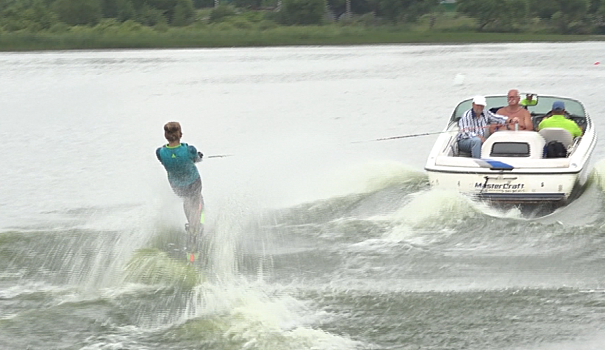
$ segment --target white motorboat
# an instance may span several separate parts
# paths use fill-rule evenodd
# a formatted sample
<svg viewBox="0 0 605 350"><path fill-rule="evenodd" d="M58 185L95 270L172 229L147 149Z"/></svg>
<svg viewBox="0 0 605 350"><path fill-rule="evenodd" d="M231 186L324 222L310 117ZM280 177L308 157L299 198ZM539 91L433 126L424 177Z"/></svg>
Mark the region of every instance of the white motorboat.
<svg viewBox="0 0 605 350"><path fill-rule="evenodd" d="M431 151L425 166L432 187L456 190L464 194L480 199L498 202L523 203L550 203L565 204L578 195L587 181L591 166L590 159L597 141L593 123L581 102L574 99L557 96L536 96L535 105L525 107L530 111L535 130L540 122L550 111L554 101L564 101L567 117L574 120L583 131L583 135L574 139L567 130L555 128L545 128L539 131L497 131L486 138L481 150L481 158L472 158L458 149L457 136L459 128L458 121L464 113L472 107L472 99L463 100L454 110L444 131L440 133ZM544 148L552 140L561 142L567 149L567 156L559 158L548 158ZM494 112L507 104L507 95L486 96L487 103L486 108Z"/></svg>

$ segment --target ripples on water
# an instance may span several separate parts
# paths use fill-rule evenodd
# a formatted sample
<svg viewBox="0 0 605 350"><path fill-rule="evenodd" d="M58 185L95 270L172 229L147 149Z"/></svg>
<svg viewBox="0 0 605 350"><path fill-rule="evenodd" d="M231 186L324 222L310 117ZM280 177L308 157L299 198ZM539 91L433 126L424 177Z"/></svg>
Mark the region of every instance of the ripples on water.
<svg viewBox="0 0 605 350"><path fill-rule="evenodd" d="M0 341L7 348L40 348L125 349L242 348L265 349L421 348L434 349L526 348L524 344L578 344L578 340L601 344L592 338L603 320L605 297L600 284L603 273L603 217L600 213L589 225L565 225L565 216L581 208L572 203L556 220L524 218L516 207L501 211L452 193L429 190L425 175L410 173L404 176L382 178L380 187L375 178L368 181L371 190L270 211L242 223L218 222L214 237L209 239L207 265L203 274L178 261L171 248L181 243L178 227L147 226L148 232L109 230L100 231L84 227L4 231L0 236L0 303L2 309ZM134 259L128 239L140 242L141 247L155 249L153 266L129 272L124 266ZM602 201L601 179L592 180L587 192L593 205ZM136 215L140 208L114 209ZM222 232L221 226L238 232Z"/></svg>
<svg viewBox="0 0 605 350"><path fill-rule="evenodd" d="M405 145L377 143L349 146L333 154L328 150L337 142L441 129L444 118L426 119L426 123L402 122L399 114L388 115L391 106L378 103L386 90L365 94L360 106L339 115L336 111L347 106L329 92L388 86L390 77L412 81L418 89L398 91L432 104L431 113L435 112L435 96L424 96L431 89L468 97L477 71L463 69L477 64L482 73L484 57L497 59L501 67L515 66L499 56L511 51L515 63L545 79L555 63L549 61L544 71L531 63L551 50L530 45L496 45L489 51L477 46L447 47L315 48L295 54L274 50L246 51L212 50L200 55L198 51L115 53L116 59L105 53L56 53L58 61L27 53L21 66L9 57L3 57L16 91L26 91L18 72L41 73L42 83L49 84L64 66L73 77L69 91L82 82L83 95L91 93L72 67L84 70L84 76L101 75L93 89L101 92L122 82L131 93L127 102L112 98L127 110L108 117L92 108L77 110L102 123L88 126L67 106L65 120L55 124L41 117L22 121L32 129L32 142L43 156L37 165L7 157L3 193L15 201L0 200L7 216L0 234L0 349L526 349L600 349L605 341L602 324L605 319L604 269L603 163L598 160L585 193L570 205L549 213L548 208L493 207L450 192L431 190L421 165L433 139L415 139ZM230 138L218 153L236 153L237 157L202 163L209 222L202 270L182 263L182 212L163 179L139 173L160 171L151 151L162 142L159 124L179 113L196 132L210 123L219 137L206 134L209 144L220 144L220 136ZM260 95L241 93L260 82L259 89L276 94L272 101L280 113L285 106L277 97L316 114L323 109L335 117L329 121L270 115L268 111L236 120L203 119L188 101L199 103L184 87L199 86L218 100L231 93L250 106ZM200 62L218 69L223 64L236 64L232 70L190 76L178 74L180 66L197 67ZM423 69L398 71L399 66L421 65L442 63L426 82ZM293 87L314 98L296 105L284 91ZM308 198L297 203L274 205L273 200L289 199L302 194ZM569 67L564 79L573 80L572 72L588 75L588 68ZM27 187L36 176L43 191L15 191ZM72 134L76 152L63 142L62 129ZM164 114L167 101L177 104L177 114ZM140 194L141 183L153 188L152 198ZM289 75L283 72L295 61L302 71ZM486 91L495 83L485 75L479 80ZM375 115L364 117L365 109L383 112L378 123ZM453 65L433 54L449 55L461 65ZM312 89L321 89L331 104L312 94ZM579 94L594 100L578 82ZM589 45L577 44L577 50L590 53ZM511 83L508 79L496 87L505 91ZM0 134L10 140L12 136L2 127ZM185 116L188 108L196 111L190 119ZM343 59L350 65L338 71ZM132 82L119 79L127 73ZM266 62L274 62L267 73Z"/></svg>

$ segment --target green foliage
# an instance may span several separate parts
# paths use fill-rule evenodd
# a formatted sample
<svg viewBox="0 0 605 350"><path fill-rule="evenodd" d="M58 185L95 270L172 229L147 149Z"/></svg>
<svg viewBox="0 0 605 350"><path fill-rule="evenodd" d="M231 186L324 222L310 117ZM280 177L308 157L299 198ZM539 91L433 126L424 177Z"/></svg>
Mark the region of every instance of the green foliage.
<svg viewBox="0 0 605 350"><path fill-rule="evenodd" d="M23 18L33 23L37 23L41 29L49 29L51 26L59 21L56 14L52 12L40 1L35 1L32 6L28 8L24 11L22 13Z"/></svg>
<svg viewBox="0 0 605 350"><path fill-rule="evenodd" d="M596 34L605 34L605 0L592 0L598 4L592 5L589 11L590 15L589 17L592 25L593 25L592 32Z"/></svg>
<svg viewBox="0 0 605 350"><path fill-rule="evenodd" d="M88 26L84 25L77 25L69 27L69 31L70 33L81 34L87 34L91 32L92 30L92 28Z"/></svg>
<svg viewBox="0 0 605 350"><path fill-rule="evenodd" d="M142 24L137 22L133 20L128 20L121 24L120 29L121 32L138 32L143 27Z"/></svg>
<svg viewBox="0 0 605 350"><path fill-rule="evenodd" d="M367 13L358 17L354 19L354 24L359 24L365 26L372 26L376 24L376 16L372 13Z"/></svg>
<svg viewBox="0 0 605 350"><path fill-rule="evenodd" d="M282 22L281 17L282 19L282 15L281 11L275 10L273 11L265 12L264 15L265 19L278 23L280 23Z"/></svg>
<svg viewBox="0 0 605 350"><path fill-rule="evenodd" d="M118 0L117 19L122 22L128 20L136 18L136 14L134 6L130 0Z"/></svg>
<svg viewBox="0 0 605 350"><path fill-rule="evenodd" d="M154 26L153 27L153 28L155 31L163 33L168 31L170 28L167 23L163 22L165 23L159 23Z"/></svg>
<svg viewBox="0 0 605 350"><path fill-rule="evenodd" d="M139 35L144 34L150 34L154 33L153 28L141 24L133 20L128 20L118 24L117 27L110 27L112 34L123 35L135 34Z"/></svg>
<svg viewBox="0 0 605 350"><path fill-rule="evenodd" d="M439 8L445 12L455 12L456 10L456 3L441 3L439 6Z"/></svg>
<svg viewBox="0 0 605 350"><path fill-rule="evenodd" d="M101 6L102 17L107 18L116 18L118 12L117 7L118 9L117 1L119 0L101 0L100 4Z"/></svg>
<svg viewBox="0 0 605 350"><path fill-rule="evenodd" d="M122 23L120 27L119 32L123 34L133 33L144 34L150 34L154 33L154 31L152 27L141 25L141 24L137 22L132 20L129 20L123 23Z"/></svg>
<svg viewBox="0 0 605 350"><path fill-rule="evenodd" d="M375 10L376 8L371 6L375 3L369 0L351 0L351 9L353 13L357 14L364 15L368 13L372 13L375 17Z"/></svg>
<svg viewBox="0 0 605 350"><path fill-rule="evenodd" d="M231 16L233 17L228 17L225 22L231 24L234 28L241 29L250 29L254 28L254 24L246 19L246 18L239 16Z"/></svg>
<svg viewBox="0 0 605 350"><path fill-rule="evenodd" d="M257 9L261 6L262 0L233 0L233 2L232 2L236 7L240 8L253 9Z"/></svg>
<svg viewBox="0 0 605 350"><path fill-rule="evenodd" d="M436 0L372 0L371 5L376 8L376 15L383 17L394 23L399 22L414 22L421 16L437 8L439 2Z"/></svg>
<svg viewBox="0 0 605 350"><path fill-rule="evenodd" d="M266 19L268 20L263 20L258 23L257 25L258 29L262 30L266 30L275 28L279 26L275 21L270 20Z"/></svg>
<svg viewBox="0 0 605 350"><path fill-rule="evenodd" d="M100 35L114 35L119 33L122 24L115 19L111 18L112 19L102 19L97 25L92 28L94 32Z"/></svg>
<svg viewBox="0 0 605 350"><path fill-rule="evenodd" d="M204 40L209 45L219 45L223 37L232 35L242 42L254 45L262 42L273 45L293 40L298 43L322 41L324 37L346 35L342 33L326 34L326 28L345 30L364 30L369 32L378 27L394 33L405 31L427 31L453 34L473 30L497 32L584 34L605 34L605 0L457 0L457 12L446 14L438 0L349 0L353 16L346 20L341 17L336 26L326 25L326 1L332 14L340 17L346 9L346 0L284 0L279 11L256 10L247 12L244 8L275 7L279 0L231 0L213 9L214 0L0 0L0 33L13 35L22 34L21 38L31 38L32 33L45 33L49 35L73 35L72 45L88 48L94 35L107 36L119 35L122 41L111 44L116 46L153 47L155 42L154 35L165 35L165 42L160 47L184 47L191 42L198 46L196 36L202 33L218 32L218 37ZM312 30L306 28L299 32L295 27L282 27L277 23L289 25L323 25ZM138 42L133 43L124 37L131 37L141 34ZM261 35L271 35L275 42L266 42ZM104 46L102 39L93 45Z"/></svg>
<svg viewBox="0 0 605 350"><path fill-rule="evenodd" d="M481 33L474 31L463 31L460 26L469 20L465 17L451 17L449 23L453 26L436 32L418 31L418 25L362 27L333 25L311 26L280 26L272 29L260 30L242 30L234 28L228 22L209 25L202 30L194 30L190 27L173 27L163 33L130 21L140 31L132 31L123 24L125 30L117 33L98 34L93 28L85 26L69 27L75 29L65 32L54 33L46 32L31 33L21 32L3 32L0 36L0 51L39 50L93 49L114 48L156 48L213 47L270 46L285 45L347 45L405 43L457 43L466 42L470 43L501 42L535 42L603 40L601 37L577 35L563 35L524 33L519 34ZM219 31L215 26L225 28Z"/></svg>
<svg viewBox="0 0 605 350"><path fill-rule="evenodd" d="M605 7L605 1L601 0L589 0L589 4L588 13L590 14L594 14L598 12L601 7Z"/></svg>
<svg viewBox="0 0 605 350"><path fill-rule="evenodd" d="M558 4L559 10L563 15L571 20L577 20L583 18L587 14L590 4L590 0L551 0Z"/></svg>
<svg viewBox="0 0 605 350"><path fill-rule="evenodd" d="M71 25L93 25L98 23L102 15L101 5L99 0L56 0L53 5L53 8L60 20Z"/></svg>
<svg viewBox="0 0 605 350"><path fill-rule="evenodd" d="M215 6L214 5L214 0L193 0L193 4L196 9L211 7Z"/></svg>
<svg viewBox="0 0 605 350"><path fill-rule="evenodd" d="M135 18L136 22L145 25L150 26L154 26L161 23L167 23L167 20L165 16L163 11L147 6L145 6L139 10Z"/></svg>
<svg viewBox="0 0 605 350"><path fill-rule="evenodd" d="M457 11L474 18L478 20L478 31L489 30L507 32L515 31L518 24L526 20L527 8L527 0L457 0Z"/></svg>
<svg viewBox="0 0 605 350"><path fill-rule="evenodd" d="M164 13L168 13L173 11L175 5L175 1L173 0L134 0L135 4L135 6L140 3L141 7L143 6L147 6L163 11Z"/></svg>
<svg viewBox="0 0 605 350"><path fill-rule="evenodd" d="M111 30L120 26L120 24L116 19L112 18L107 18L109 19L102 19L94 28L96 31L100 31Z"/></svg>
<svg viewBox="0 0 605 350"><path fill-rule="evenodd" d="M21 7L20 8L24 7L24 4L22 0L2 0L4 1L0 1L0 13L10 7L17 6Z"/></svg>
<svg viewBox="0 0 605 350"><path fill-rule="evenodd" d="M551 18L557 23L557 27L562 34L581 33L585 32L584 25L578 22L582 20L587 14L589 6L589 0L552 0L559 5L559 11Z"/></svg>
<svg viewBox="0 0 605 350"><path fill-rule="evenodd" d="M262 0L261 3L261 7L267 9L276 9L281 2L281 0Z"/></svg>
<svg viewBox="0 0 605 350"><path fill-rule="evenodd" d="M591 10L598 12L597 5L600 9L603 5L599 2L598 4L589 0L531 0L529 8L532 15L545 19L550 19L553 27L560 33L565 34L584 32L587 31L587 23L582 23Z"/></svg>
<svg viewBox="0 0 605 350"><path fill-rule="evenodd" d="M195 17L195 11L192 0L177 0L175 5L174 12L171 23L174 26L184 26L188 25L192 23Z"/></svg>
<svg viewBox="0 0 605 350"><path fill-rule="evenodd" d="M240 14L240 17L244 18L248 21L253 23L257 23L262 21L266 19L265 13L264 12L256 11L247 11Z"/></svg>
<svg viewBox="0 0 605 350"><path fill-rule="evenodd" d="M129 19L134 19L136 14L135 10L134 5L131 0L101 0L102 14L104 18L116 18L118 21L123 22Z"/></svg>
<svg viewBox="0 0 605 350"><path fill-rule="evenodd" d="M282 4L282 8L280 12L282 24L290 25L300 25L321 24L326 6L326 0L283 0Z"/></svg>
<svg viewBox="0 0 605 350"><path fill-rule="evenodd" d="M4 31L9 32L13 32L22 30L27 29L27 23L20 21L12 19L3 19L0 23L0 28Z"/></svg>
<svg viewBox="0 0 605 350"><path fill-rule="evenodd" d="M233 6L227 5L219 5L219 6L213 9L210 14L209 21L212 23L217 23L223 21L225 18L236 15L235 9Z"/></svg>
<svg viewBox="0 0 605 350"><path fill-rule="evenodd" d="M26 7L24 2L20 3L14 2L9 6L3 7L3 9L0 13L0 27L9 32L13 31L24 30L31 32L48 29L54 24L58 22L58 18L54 12L49 11L42 1L38 0L31 0Z"/></svg>
<svg viewBox="0 0 605 350"><path fill-rule="evenodd" d="M215 22L217 23L211 23L213 24L209 27L214 31L230 31L235 29L231 23L227 22Z"/></svg>
<svg viewBox="0 0 605 350"><path fill-rule="evenodd" d="M102 13L102 17L107 18L115 18L122 22L126 20L135 18L135 10L134 5L131 0L100 0Z"/></svg>
<svg viewBox="0 0 605 350"><path fill-rule="evenodd" d="M164 21L172 22L176 18L179 26L191 20L192 21L193 16L189 16L190 6L193 10L193 0L130 0L132 3L136 13L136 20L143 24L150 25L155 25ZM178 10L179 12L175 18L175 11ZM161 15L164 19L163 20L157 15Z"/></svg>
<svg viewBox="0 0 605 350"><path fill-rule="evenodd" d="M404 12L403 2L395 0L374 0L377 7L377 14L385 18L391 22L395 23L400 19L400 15Z"/></svg>
<svg viewBox="0 0 605 350"><path fill-rule="evenodd" d="M538 17L542 19L550 19L554 13L558 12L558 5L552 0L530 0L529 3L529 12L531 16Z"/></svg>
<svg viewBox="0 0 605 350"><path fill-rule="evenodd" d="M48 32L53 33L64 33L69 31L70 26L65 23L61 22L60 22L53 24L48 30Z"/></svg>

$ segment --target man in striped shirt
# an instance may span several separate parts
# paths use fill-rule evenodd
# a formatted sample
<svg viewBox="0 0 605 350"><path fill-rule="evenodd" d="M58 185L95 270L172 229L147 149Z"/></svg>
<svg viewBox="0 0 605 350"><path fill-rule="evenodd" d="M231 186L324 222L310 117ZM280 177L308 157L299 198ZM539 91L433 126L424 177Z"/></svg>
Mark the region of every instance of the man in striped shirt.
<svg viewBox="0 0 605 350"><path fill-rule="evenodd" d="M486 104L486 100L484 96L477 96L473 98L472 108L463 114L458 122L459 128L459 133L457 137L459 150L470 153L473 158L481 158L481 147L485 139L486 130L491 123L501 124L505 124L509 117L495 114L490 111L485 109ZM518 118L512 118L513 124L515 121Z"/></svg>

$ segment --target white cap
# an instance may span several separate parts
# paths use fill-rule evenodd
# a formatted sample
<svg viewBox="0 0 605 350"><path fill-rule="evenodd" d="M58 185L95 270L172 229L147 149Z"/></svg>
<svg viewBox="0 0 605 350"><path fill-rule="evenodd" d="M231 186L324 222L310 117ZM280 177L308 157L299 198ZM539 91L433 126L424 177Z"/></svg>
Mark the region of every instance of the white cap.
<svg viewBox="0 0 605 350"><path fill-rule="evenodd" d="M473 99L473 103L477 105L487 106L486 105L486 100L484 96L475 96Z"/></svg>

